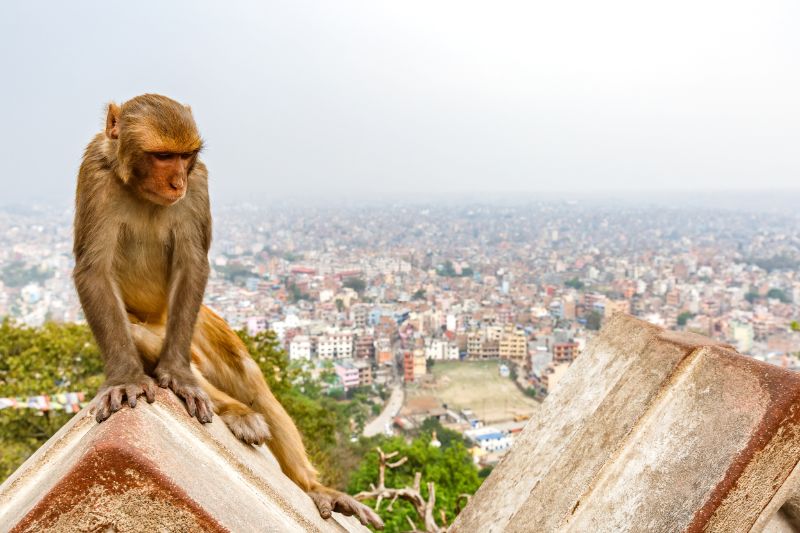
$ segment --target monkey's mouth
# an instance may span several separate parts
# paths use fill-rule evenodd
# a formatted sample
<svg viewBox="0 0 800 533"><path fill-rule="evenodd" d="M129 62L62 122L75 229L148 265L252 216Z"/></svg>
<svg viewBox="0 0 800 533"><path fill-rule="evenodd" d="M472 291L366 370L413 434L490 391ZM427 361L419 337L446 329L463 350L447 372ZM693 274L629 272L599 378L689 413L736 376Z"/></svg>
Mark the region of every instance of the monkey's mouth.
<svg viewBox="0 0 800 533"><path fill-rule="evenodd" d="M162 206L171 206L183 199L186 193L186 188L172 193L166 193L162 191L155 191L147 188L143 188L142 191L148 199L152 202Z"/></svg>

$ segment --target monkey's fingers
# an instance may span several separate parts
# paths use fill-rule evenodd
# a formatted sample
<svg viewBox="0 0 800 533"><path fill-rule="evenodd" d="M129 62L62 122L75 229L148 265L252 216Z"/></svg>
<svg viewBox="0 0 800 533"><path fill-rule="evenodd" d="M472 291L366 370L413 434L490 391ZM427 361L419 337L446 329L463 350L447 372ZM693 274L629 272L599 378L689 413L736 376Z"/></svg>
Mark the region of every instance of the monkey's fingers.
<svg viewBox="0 0 800 533"><path fill-rule="evenodd" d="M213 416L213 411L210 402L201 398L196 399L197 409L197 416L198 420L202 423L211 423Z"/></svg>
<svg viewBox="0 0 800 533"><path fill-rule="evenodd" d="M187 394L183 396L183 397L187 407L188 412L190 417L194 418L196 414L196 407L195 400L194 396L190 395L191 394Z"/></svg>
<svg viewBox="0 0 800 533"><path fill-rule="evenodd" d="M136 385L129 385L125 387L125 395L128 404L131 408L135 408L137 401L137 396L144 394L143 390L140 386Z"/></svg>
<svg viewBox="0 0 800 533"><path fill-rule="evenodd" d="M107 392L101 395L97 400L96 421L100 423L107 419L110 416L111 412L109 404L109 397Z"/></svg>
<svg viewBox="0 0 800 533"><path fill-rule="evenodd" d="M175 391L185 402L190 417L197 418L200 423L209 423L212 419L212 408L210 400L206 394L198 387L188 386L190 387L176 387Z"/></svg>
<svg viewBox="0 0 800 533"><path fill-rule="evenodd" d="M109 402L110 406L111 412L118 412L121 408L123 392L124 391L122 387L115 387L117 386L111 388L109 392L110 400Z"/></svg>
<svg viewBox="0 0 800 533"><path fill-rule="evenodd" d="M381 519L372 509L356 500L347 494L341 493L336 497L334 504L334 511L339 512L347 516L351 516L355 515L363 525L371 525L378 529L383 529L384 525Z"/></svg>
<svg viewBox="0 0 800 533"><path fill-rule="evenodd" d="M330 518L332 511L331 499L329 495L323 493L317 492L310 492L309 495L312 499L317 507L321 517L325 519Z"/></svg>
<svg viewBox="0 0 800 533"><path fill-rule="evenodd" d="M142 386L143 387L145 396L148 403L154 403L155 399L155 385L152 379L148 379Z"/></svg>

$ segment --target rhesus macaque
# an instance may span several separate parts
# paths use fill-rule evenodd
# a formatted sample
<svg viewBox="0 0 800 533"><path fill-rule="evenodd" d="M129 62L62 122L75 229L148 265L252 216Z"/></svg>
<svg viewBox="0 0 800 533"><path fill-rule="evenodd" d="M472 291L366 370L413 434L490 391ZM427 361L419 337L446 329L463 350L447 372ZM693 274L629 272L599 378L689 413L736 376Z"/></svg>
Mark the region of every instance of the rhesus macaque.
<svg viewBox="0 0 800 533"><path fill-rule="evenodd" d="M212 237L206 166L197 158L203 144L189 107L161 95L145 94L119 105L109 104L105 130L94 137L86 149L78 177L74 230L75 282L84 312L103 355L106 380L94 402L97 422L102 422L127 403L132 409L141 395L153 403L156 384L171 389L185 401L189 414L206 424L216 412L239 439L251 444L267 443L286 475L311 496L324 519L334 511L357 516L362 523L382 527L381 519L370 509L349 496L321 485L309 460L297 428L272 393L241 340L219 316L201 304L209 272L207 255Z"/></svg>

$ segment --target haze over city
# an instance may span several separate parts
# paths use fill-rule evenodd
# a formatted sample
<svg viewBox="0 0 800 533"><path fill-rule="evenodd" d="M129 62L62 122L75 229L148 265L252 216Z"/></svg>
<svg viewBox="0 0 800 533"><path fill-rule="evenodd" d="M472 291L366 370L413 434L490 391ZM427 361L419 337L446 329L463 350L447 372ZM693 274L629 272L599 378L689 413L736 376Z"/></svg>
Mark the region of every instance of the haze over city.
<svg viewBox="0 0 800 533"><path fill-rule="evenodd" d="M161 92L191 105L208 146L204 157L210 168L214 202L328 198L375 199L457 195L618 192L635 190L655 199L654 191L795 190L800 163L795 155L800 134L800 71L797 64L800 41L790 21L798 20L798 5L790 2L674 2L657 6L634 2L496 3L446 2L139 3L136 7L95 2L34 4L5 2L0 8L0 64L5 82L0 89L5 127L0 131L2 203L70 202L82 149L102 125L105 102L125 100L142 92Z"/></svg>

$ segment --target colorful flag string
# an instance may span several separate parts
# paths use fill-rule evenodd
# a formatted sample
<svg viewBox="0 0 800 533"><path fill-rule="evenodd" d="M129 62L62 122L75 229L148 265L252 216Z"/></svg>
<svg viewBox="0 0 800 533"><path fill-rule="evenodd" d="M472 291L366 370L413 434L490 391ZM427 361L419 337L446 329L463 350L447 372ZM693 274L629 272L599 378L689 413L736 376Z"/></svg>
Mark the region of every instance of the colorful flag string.
<svg viewBox="0 0 800 533"><path fill-rule="evenodd" d="M85 392L67 392L50 395L41 395L26 397L20 397L0 398L0 409L10 408L25 409L34 409L40 411L64 411L73 413L77 413L79 410L89 404L85 399Z"/></svg>

